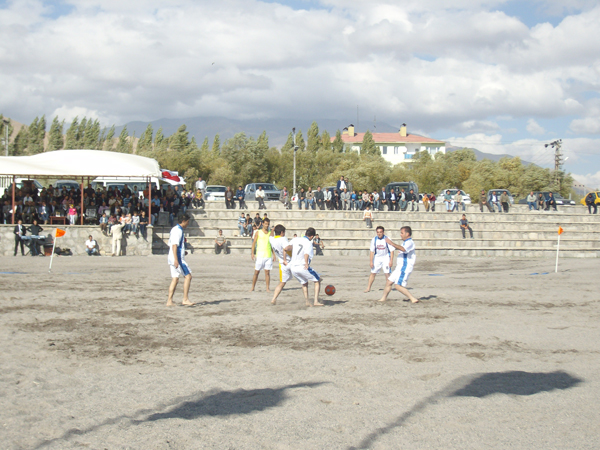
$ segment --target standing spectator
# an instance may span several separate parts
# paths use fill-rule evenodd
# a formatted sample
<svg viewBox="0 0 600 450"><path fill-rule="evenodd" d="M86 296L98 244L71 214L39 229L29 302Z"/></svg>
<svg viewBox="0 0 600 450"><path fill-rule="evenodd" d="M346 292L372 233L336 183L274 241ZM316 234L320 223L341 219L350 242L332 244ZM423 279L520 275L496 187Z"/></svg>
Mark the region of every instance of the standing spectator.
<svg viewBox="0 0 600 450"><path fill-rule="evenodd" d="M537 209L536 203L536 199L533 191L531 191L529 195L528 195L526 199L529 209L529 211L536 209Z"/></svg>
<svg viewBox="0 0 600 450"><path fill-rule="evenodd" d="M418 198L413 189L410 189L409 193L407 196L408 203L411 207L411 211L415 211L415 207L417 212L419 210L418 203Z"/></svg>
<svg viewBox="0 0 600 450"><path fill-rule="evenodd" d="M324 193L324 202L329 210L331 210L333 209L332 204L333 201L332 192L330 189L326 189Z"/></svg>
<svg viewBox="0 0 600 450"><path fill-rule="evenodd" d="M220 254L222 250L224 254L228 254L230 253L229 248L229 241L224 237L222 229L218 229L218 234L215 240L215 254Z"/></svg>
<svg viewBox="0 0 600 450"><path fill-rule="evenodd" d="M21 251L22 256L24 256L24 248L23 237L26 236L26 229L21 219L19 219L16 226L14 228L15 239L15 243L14 256L16 256L19 245L20 245Z"/></svg>
<svg viewBox="0 0 600 450"><path fill-rule="evenodd" d="M32 226L29 229L31 235L30 248L30 252L31 256L37 256L41 254L38 248L38 239L40 239L40 235L44 228L38 225L38 221L34 218Z"/></svg>
<svg viewBox="0 0 600 450"><path fill-rule="evenodd" d="M462 208L462 211L465 212L465 205L464 200L462 194L460 190L457 190L457 192L455 195L454 200L455 204L454 209L459 212L459 206L463 207Z"/></svg>
<svg viewBox="0 0 600 450"><path fill-rule="evenodd" d="M236 192L236 199L238 200L239 204L239 209L248 209L246 204L245 203L245 193L241 186L238 186L238 188Z"/></svg>
<svg viewBox="0 0 600 450"><path fill-rule="evenodd" d="M205 181L201 178L203 177L199 177L195 184L195 186L196 190L201 192L202 194L202 198L204 198L205 197L206 189L207 186Z"/></svg>
<svg viewBox="0 0 600 450"><path fill-rule="evenodd" d="M70 204L68 211L68 216L70 224L71 225L76 225L77 216L77 212L73 204Z"/></svg>
<svg viewBox="0 0 600 450"><path fill-rule="evenodd" d="M140 228L140 217L138 214L137 209L133 214L131 218L131 231L137 236L139 232Z"/></svg>
<svg viewBox="0 0 600 450"><path fill-rule="evenodd" d="M265 193L263 189L262 190L262 185L259 185L257 190L255 194L255 197L259 204L259 209L266 209L266 207L264 201L265 197Z"/></svg>
<svg viewBox="0 0 600 450"><path fill-rule="evenodd" d="M509 197L506 191L503 191L501 195L500 196L500 202L502 205L505 214L509 212Z"/></svg>
<svg viewBox="0 0 600 450"><path fill-rule="evenodd" d="M592 207L594 211L593 214L597 214L597 206L595 202L595 197L594 193L590 192L585 198L585 204L587 205L589 214L592 214Z"/></svg>
<svg viewBox="0 0 600 450"><path fill-rule="evenodd" d="M539 193L537 200L538 210L541 211L545 210L545 199L543 194L541 193Z"/></svg>
<svg viewBox="0 0 600 450"><path fill-rule="evenodd" d="M97 247L97 242L93 239L92 235L89 235L89 237L85 244L86 246L86 252L88 256L99 255Z"/></svg>
<svg viewBox="0 0 600 450"><path fill-rule="evenodd" d="M141 215L139 220L139 224L140 232L143 238L146 238L147 234L148 219L146 216L146 211L142 209Z"/></svg>
<svg viewBox="0 0 600 450"><path fill-rule="evenodd" d="M228 209L235 209L234 196L234 194L230 186L228 186L224 195L225 199L226 207Z"/></svg>
<svg viewBox="0 0 600 450"><path fill-rule="evenodd" d="M463 239L467 238L466 237L466 230L468 230L470 234L470 238L473 239L473 231L469 224L465 214L463 214L461 219L460 222L460 226L462 233Z"/></svg>
<svg viewBox="0 0 600 450"><path fill-rule="evenodd" d="M380 198L379 194L375 188L372 194L371 194L373 206L373 210L379 210L380 204Z"/></svg>
<svg viewBox="0 0 600 450"><path fill-rule="evenodd" d="M387 201L388 197L385 190L385 186L381 188L380 199L379 210L382 211L383 211L388 202Z"/></svg>
<svg viewBox="0 0 600 450"><path fill-rule="evenodd" d="M105 235L107 234L108 222L108 217L106 209L103 214L100 218L100 221L99 221L101 232Z"/></svg>
<svg viewBox="0 0 600 450"><path fill-rule="evenodd" d="M342 203L343 207L343 210L350 210L351 208L350 199L351 201L351 196L350 191L349 193L346 187L341 194L340 196Z"/></svg>
<svg viewBox="0 0 600 450"><path fill-rule="evenodd" d="M337 193L338 191L338 196L342 192L344 188L347 188L347 186L343 176L341 176L337 183L336 188Z"/></svg>
<svg viewBox="0 0 600 450"><path fill-rule="evenodd" d="M480 194L479 199L480 212L483 212L484 205L486 206L489 212L494 212L492 207L490 207L490 204L486 195L485 190L482 190Z"/></svg>
<svg viewBox="0 0 600 450"><path fill-rule="evenodd" d="M246 220L245 216L243 212L240 212L240 216L238 219L239 236L244 237L246 237Z"/></svg>
<svg viewBox="0 0 600 450"><path fill-rule="evenodd" d="M434 193L432 192L429 196L429 200L430 208L432 212L435 212L435 207L437 198L436 197Z"/></svg>
<svg viewBox="0 0 600 450"><path fill-rule="evenodd" d="M306 194L306 208L308 211L309 207L313 210L315 210L315 201L314 197L315 197L313 190L312 192L312 187L309 186L308 190Z"/></svg>
<svg viewBox="0 0 600 450"><path fill-rule="evenodd" d="M123 231L124 223L115 223L110 229L112 236L112 256L120 256L121 254Z"/></svg>
<svg viewBox="0 0 600 450"><path fill-rule="evenodd" d="M553 211L557 211L556 201L554 197L552 192L549 192L548 197L548 198L546 201L546 210L548 210L549 211L551 207L555 210Z"/></svg>
<svg viewBox="0 0 600 450"><path fill-rule="evenodd" d="M289 193L285 185L283 189L280 193L279 199L283 204L286 209L290 209L291 207L290 198Z"/></svg>
<svg viewBox="0 0 600 450"><path fill-rule="evenodd" d="M408 204L407 194L404 189L405 188L402 188L398 198L398 204L400 208L401 211L406 211Z"/></svg>
<svg viewBox="0 0 600 450"><path fill-rule="evenodd" d="M373 214L371 210L369 205L367 205L364 211L363 216L363 220L366 224L367 229L368 228L372 228Z"/></svg>
<svg viewBox="0 0 600 450"><path fill-rule="evenodd" d="M393 187L390 191L389 195L388 204L388 211L396 211L397 209L397 196L394 188Z"/></svg>
<svg viewBox="0 0 600 450"><path fill-rule="evenodd" d="M325 203L324 199L325 199L324 193L319 185L315 194L315 199L317 206L319 210L324 210L325 208Z"/></svg>

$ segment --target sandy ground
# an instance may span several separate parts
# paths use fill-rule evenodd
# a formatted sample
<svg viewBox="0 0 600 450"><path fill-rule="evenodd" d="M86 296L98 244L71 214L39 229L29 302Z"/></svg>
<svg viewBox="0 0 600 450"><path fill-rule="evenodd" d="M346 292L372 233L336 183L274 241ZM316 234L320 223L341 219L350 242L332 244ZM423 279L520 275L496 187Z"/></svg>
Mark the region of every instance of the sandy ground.
<svg viewBox="0 0 600 450"><path fill-rule="evenodd" d="M422 302L413 306L394 292L387 304L377 304L384 282L383 274L376 279L373 292L365 294L369 261L317 256L312 266L338 289L323 308L306 308L297 281L289 283L277 306L271 306L261 273L257 292L248 293L253 267L248 256L189 255L188 261L193 270L192 299L200 304L194 307L164 307L169 274L165 256L112 258L64 257L55 259L52 275L47 272L48 258L0 257L0 449L194 449L488 449L600 449L600 390L599 273L597 260L561 260L559 274L553 274L553 260L441 258L419 258L409 285Z"/></svg>

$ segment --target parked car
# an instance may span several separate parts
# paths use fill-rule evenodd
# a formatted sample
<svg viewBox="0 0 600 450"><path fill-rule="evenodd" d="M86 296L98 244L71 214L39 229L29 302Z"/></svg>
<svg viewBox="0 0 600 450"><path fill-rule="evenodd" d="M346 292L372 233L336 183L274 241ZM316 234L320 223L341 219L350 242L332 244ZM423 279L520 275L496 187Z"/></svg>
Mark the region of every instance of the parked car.
<svg viewBox="0 0 600 450"><path fill-rule="evenodd" d="M80 185L81 184L76 181L70 180L59 180L53 184L53 188L61 189L65 188L67 190L76 190L80 189Z"/></svg>
<svg viewBox="0 0 600 450"><path fill-rule="evenodd" d="M560 194L556 192L552 192L554 198L557 206L575 206L576 202L572 200L563 198ZM535 191L534 194L536 198L536 202L541 192L544 196L546 202L549 197L549 191ZM518 204L527 204L526 198L519 200Z"/></svg>
<svg viewBox="0 0 600 450"><path fill-rule="evenodd" d="M600 204L600 191L594 191L596 192L591 192L594 196L595 200L594 201L595 204ZM585 200L588 194L589 194L588 192L580 201L580 203L585 206L586 204Z"/></svg>
<svg viewBox="0 0 600 450"><path fill-rule="evenodd" d="M415 194L419 195L419 191L418 186L414 181L410 181L408 182L392 182L386 185L386 195L390 195L389 194L393 188L396 193L400 193L402 188L404 187L405 193L409 193L412 188Z"/></svg>
<svg viewBox="0 0 600 450"><path fill-rule="evenodd" d="M224 201L225 193L227 189L226 186L216 185L210 185L206 187L206 201L216 201L220 200Z"/></svg>
<svg viewBox="0 0 600 450"><path fill-rule="evenodd" d="M38 194L42 192L43 187L41 183L35 179L19 178L15 178L15 184L17 189L21 189L25 188L30 192L37 188ZM12 176L2 176L0 179L0 196L4 195L5 190L10 190L13 180Z"/></svg>
<svg viewBox="0 0 600 450"><path fill-rule="evenodd" d="M514 204L514 199L512 195L509 190L505 189L490 189L487 194L487 198L489 199L492 192L496 192L496 194L498 197L499 198L502 193L502 192L506 192L508 194L509 198L509 204Z"/></svg>
<svg viewBox="0 0 600 450"><path fill-rule="evenodd" d="M455 195L458 193L459 189L453 189L443 189L436 197L436 203L443 203L444 199L444 195L446 194L446 191L450 191L451 198L454 200ZM464 190L460 190L460 192L463 197L463 201L466 205L471 204L471 199L469 195Z"/></svg>
<svg viewBox="0 0 600 450"><path fill-rule="evenodd" d="M265 201L279 201L280 191L274 184L270 183L250 183L245 186L245 201L255 201L256 199L255 194L259 187L262 186L262 189L265 193Z"/></svg>

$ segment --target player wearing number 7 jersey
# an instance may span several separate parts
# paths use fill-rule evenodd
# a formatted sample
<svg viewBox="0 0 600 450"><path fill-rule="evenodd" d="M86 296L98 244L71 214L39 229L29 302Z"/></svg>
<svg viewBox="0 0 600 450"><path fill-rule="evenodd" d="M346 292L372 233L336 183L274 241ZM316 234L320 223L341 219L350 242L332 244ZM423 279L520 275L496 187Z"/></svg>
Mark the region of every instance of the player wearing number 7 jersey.
<svg viewBox="0 0 600 450"><path fill-rule="evenodd" d="M287 251L284 249L290 245L285 235L285 227L279 223L274 229L274 236L269 237L269 241L273 252L273 257L274 261L278 260L280 267L279 273L280 275L280 283L276 288L271 303L275 305L278 297L287 282L292 279L291 268L289 264L291 259L291 251Z"/></svg>
<svg viewBox="0 0 600 450"><path fill-rule="evenodd" d="M291 244L284 250L292 250L292 255L290 263L292 275L301 283L303 292L307 306L311 306L308 297L308 281L314 282L314 306L324 306L319 301L319 297L321 277L309 266L313 257L313 245L312 241L316 234L315 229L311 227L306 230L305 236L292 239Z"/></svg>

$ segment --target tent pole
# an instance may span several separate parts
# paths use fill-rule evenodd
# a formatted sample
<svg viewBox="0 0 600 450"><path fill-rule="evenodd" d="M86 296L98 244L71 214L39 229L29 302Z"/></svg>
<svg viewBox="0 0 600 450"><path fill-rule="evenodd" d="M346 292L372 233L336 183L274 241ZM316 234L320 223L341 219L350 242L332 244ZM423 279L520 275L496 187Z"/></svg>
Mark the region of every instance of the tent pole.
<svg viewBox="0 0 600 450"><path fill-rule="evenodd" d="M80 224L83 225L84 223L84 187L83 189L84 183L84 177L81 178L81 179L80 206Z"/></svg>
<svg viewBox="0 0 600 450"><path fill-rule="evenodd" d="M13 175L12 190L12 224L16 223L15 222L15 197L16 181L16 177L17 176Z"/></svg>

